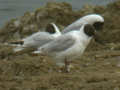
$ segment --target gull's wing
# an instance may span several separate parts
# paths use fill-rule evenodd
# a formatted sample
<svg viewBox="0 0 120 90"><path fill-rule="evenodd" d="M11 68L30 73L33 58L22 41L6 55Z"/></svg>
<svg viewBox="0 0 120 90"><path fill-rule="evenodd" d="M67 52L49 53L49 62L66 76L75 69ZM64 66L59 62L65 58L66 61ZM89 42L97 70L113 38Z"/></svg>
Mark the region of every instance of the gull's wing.
<svg viewBox="0 0 120 90"><path fill-rule="evenodd" d="M46 32L39 32L32 35L33 36L28 37L25 39L24 40L25 46L28 46L26 45L36 47L37 46L41 46L45 44L54 39L52 35Z"/></svg>
<svg viewBox="0 0 120 90"><path fill-rule="evenodd" d="M66 33L71 31L74 30L78 30L82 27L80 26L75 25L77 26L74 25L76 24L72 24L70 25L63 30L62 33Z"/></svg>
<svg viewBox="0 0 120 90"><path fill-rule="evenodd" d="M33 38L33 40L37 41L41 41L46 40L53 39L52 35L46 32L39 32L39 34L35 35Z"/></svg>
<svg viewBox="0 0 120 90"><path fill-rule="evenodd" d="M50 33L53 34L57 33L61 33L59 28L57 27L55 23L50 23L46 26L45 31Z"/></svg>
<svg viewBox="0 0 120 90"><path fill-rule="evenodd" d="M66 33L73 30L79 30L83 24L86 24L86 21L84 19L83 21L81 17L80 19L79 19L66 27L62 32L62 33Z"/></svg>
<svg viewBox="0 0 120 90"><path fill-rule="evenodd" d="M51 23L54 28L56 32L57 33L61 33L59 27L58 29L58 25L57 27L55 23Z"/></svg>
<svg viewBox="0 0 120 90"><path fill-rule="evenodd" d="M63 51L71 47L72 47L75 42L75 38L72 37L72 35L66 34L67 35L63 35L59 37L53 41L42 47L43 52L51 53L55 53Z"/></svg>

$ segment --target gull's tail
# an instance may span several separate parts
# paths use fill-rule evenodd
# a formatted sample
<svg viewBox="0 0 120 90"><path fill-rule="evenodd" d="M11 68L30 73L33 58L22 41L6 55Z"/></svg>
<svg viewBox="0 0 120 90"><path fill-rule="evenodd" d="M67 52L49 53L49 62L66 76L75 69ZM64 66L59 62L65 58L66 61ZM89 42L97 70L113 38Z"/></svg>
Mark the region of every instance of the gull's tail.
<svg viewBox="0 0 120 90"><path fill-rule="evenodd" d="M41 51L35 51L32 53L37 54L41 53Z"/></svg>
<svg viewBox="0 0 120 90"><path fill-rule="evenodd" d="M14 41L6 43L4 44L7 45L11 46L15 46L17 47L12 50L15 52L16 52L20 51L24 49L23 45L24 43L24 41L20 40L22 41Z"/></svg>
<svg viewBox="0 0 120 90"><path fill-rule="evenodd" d="M14 41L8 43L11 45L22 46L24 43L25 42L21 40L19 41Z"/></svg>
<svg viewBox="0 0 120 90"><path fill-rule="evenodd" d="M15 48L12 50L15 52L23 51L21 50L25 49L21 46L19 46Z"/></svg>

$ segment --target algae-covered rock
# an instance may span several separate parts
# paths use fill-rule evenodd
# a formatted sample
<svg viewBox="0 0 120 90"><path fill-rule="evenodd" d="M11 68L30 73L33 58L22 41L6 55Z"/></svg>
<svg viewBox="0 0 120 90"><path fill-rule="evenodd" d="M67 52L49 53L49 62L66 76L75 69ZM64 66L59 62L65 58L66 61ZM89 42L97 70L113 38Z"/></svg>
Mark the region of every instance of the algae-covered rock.
<svg viewBox="0 0 120 90"><path fill-rule="evenodd" d="M10 20L8 23L7 22L3 28L1 28L0 35L1 38L0 41L3 42L11 40L11 39L18 39L28 36L26 35L30 35L34 32L40 31L38 30L44 31L44 26L45 28L47 24L53 22L57 24L58 26L63 27L64 27L70 24L74 21L83 16L88 14L95 13L101 14L105 19L105 27L103 33L103 34L107 37L103 39L106 41L106 39L109 43L110 41L112 42L118 40L118 37L113 38L109 37L111 35L112 31L120 33L119 32L118 30L120 27L118 24L120 22L119 17L120 14L119 9L120 9L119 6L120 1L118 1L113 3L103 7L104 6L99 6L85 5L81 10L75 11L72 10L72 6L70 4L63 2L64 3L50 2L45 5L47 6L41 7L37 9L33 12L26 12L22 17ZM108 29L112 29L111 33L107 31L111 31ZM17 36L18 35L20 36L16 38L16 36ZM113 29L117 29L115 30L113 30ZM61 29L63 29L62 27ZM16 35L16 33L18 34ZM117 35L119 36L119 34Z"/></svg>
<svg viewBox="0 0 120 90"><path fill-rule="evenodd" d="M6 25L2 28L0 33L1 35L0 37L4 38L4 40L2 39L1 41L3 42L8 41L12 39L17 39L13 37L16 33L16 31L18 35L19 33L20 38L22 38L26 36L32 34L30 33L37 32L39 30L43 31L45 26L49 23L53 22L57 24L59 27L59 25L61 26L70 24L74 21L79 17L79 13L76 12L72 10L72 8L70 4L64 2L62 3L55 3L57 2L53 3L49 2L50 3L47 3L45 7L41 7L35 10L35 12L26 12L22 17L10 20ZM6 37L9 37L7 40Z"/></svg>

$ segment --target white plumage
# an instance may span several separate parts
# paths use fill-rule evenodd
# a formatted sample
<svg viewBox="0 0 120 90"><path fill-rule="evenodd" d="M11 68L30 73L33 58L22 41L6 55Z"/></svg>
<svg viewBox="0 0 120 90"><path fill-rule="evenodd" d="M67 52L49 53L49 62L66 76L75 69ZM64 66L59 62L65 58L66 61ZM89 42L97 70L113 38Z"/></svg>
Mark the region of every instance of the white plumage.
<svg viewBox="0 0 120 90"><path fill-rule="evenodd" d="M104 19L101 15L97 14L90 14L85 16L84 16L74 22L66 27L62 32L62 33L66 33L73 30L79 30L80 29L82 25L89 24L94 26L95 23L98 22L104 23ZM95 28L96 30L96 27Z"/></svg>
<svg viewBox="0 0 120 90"><path fill-rule="evenodd" d="M88 45L90 41L92 38L92 36L90 36L86 35L84 29L86 26L87 25L83 25L80 29L81 30L74 30L62 35L56 39L47 44L42 47L38 48L38 50L33 53L39 53L43 54L43 53L48 56L49 56L54 60L55 60L57 65L61 66L64 65L64 61L66 58L69 62L70 61L77 58L81 56Z"/></svg>
<svg viewBox="0 0 120 90"><path fill-rule="evenodd" d="M20 41L23 41L23 44L22 45L18 44L16 48L14 48L14 50L15 52L23 50L25 48L32 47L33 48L37 48L44 45L49 42L53 40L61 35L61 33L54 23L52 23L50 24L54 27L55 33L50 34L49 32L39 32L32 34L32 35L25 38Z"/></svg>

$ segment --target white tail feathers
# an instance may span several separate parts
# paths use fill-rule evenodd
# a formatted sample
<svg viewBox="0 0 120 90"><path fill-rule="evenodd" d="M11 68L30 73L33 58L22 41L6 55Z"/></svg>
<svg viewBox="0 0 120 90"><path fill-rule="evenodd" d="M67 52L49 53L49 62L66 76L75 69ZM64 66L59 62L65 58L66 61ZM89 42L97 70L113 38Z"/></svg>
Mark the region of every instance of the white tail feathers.
<svg viewBox="0 0 120 90"><path fill-rule="evenodd" d="M9 43L9 45L14 46L18 46L12 50L15 52L18 52L24 49L23 47L24 41L20 40L22 41L14 41Z"/></svg>
<svg viewBox="0 0 120 90"><path fill-rule="evenodd" d="M37 54L41 53L39 52L41 51L35 51L32 53Z"/></svg>
<svg viewBox="0 0 120 90"><path fill-rule="evenodd" d="M24 41L15 41L11 42L7 42L3 44L5 45L12 46L17 46L18 47L23 45L24 43Z"/></svg>
<svg viewBox="0 0 120 90"><path fill-rule="evenodd" d="M14 48L13 50L14 52L18 52L24 49L24 48L19 46L19 47Z"/></svg>
<svg viewBox="0 0 120 90"><path fill-rule="evenodd" d="M24 49L25 48L21 46L23 45L17 44L5 43L2 45L14 46L12 47L16 46L17 47L12 50L15 52L16 52L20 51Z"/></svg>
<svg viewBox="0 0 120 90"><path fill-rule="evenodd" d="M9 46L22 46L19 44L13 44L5 42L6 43L0 43L0 45Z"/></svg>

